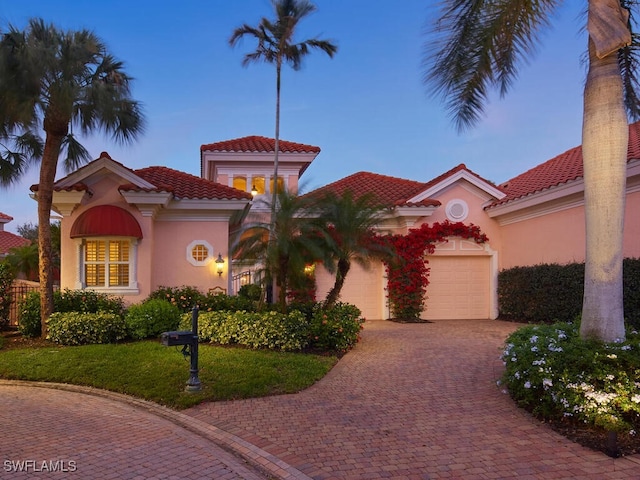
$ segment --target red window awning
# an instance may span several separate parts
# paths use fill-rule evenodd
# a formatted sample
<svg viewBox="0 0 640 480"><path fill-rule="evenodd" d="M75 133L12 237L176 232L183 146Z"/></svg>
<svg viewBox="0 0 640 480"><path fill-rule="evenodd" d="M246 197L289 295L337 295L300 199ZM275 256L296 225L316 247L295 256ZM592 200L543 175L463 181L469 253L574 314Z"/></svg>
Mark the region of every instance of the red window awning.
<svg viewBox="0 0 640 480"><path fill-rule="evenodd" d="M140 239L143 237L140 226L131 213L119 207L111 205L99 205L91 208L81 214L73 224L70 235L71 238L105 236L117 236L134 237Z"/></svg>

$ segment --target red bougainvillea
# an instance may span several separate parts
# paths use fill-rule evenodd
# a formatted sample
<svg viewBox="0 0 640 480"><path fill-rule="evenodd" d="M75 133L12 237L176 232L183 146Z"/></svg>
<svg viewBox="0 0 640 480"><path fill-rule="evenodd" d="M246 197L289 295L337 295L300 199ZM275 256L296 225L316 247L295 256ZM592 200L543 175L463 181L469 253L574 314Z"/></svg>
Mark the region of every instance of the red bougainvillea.
<svg viewBox="0 0 640 480"><path fill-rule="evenodd" d="M396 254L393 261L385 262L385 266L388 279L388 299L392 317L400 319L419 319L424 307L426 295L426 289L429 283L429 270L425 255L435 252L435 244L446 241L448 237L455 236L473 240L479 244L489 241L486 235L482 233L478 227L472 224L466 225L460 222L454 223L447 221L441 223L423 224L418 228L410 229L407 235L393 235L377 236L376 241L392 247Z"/></svg>

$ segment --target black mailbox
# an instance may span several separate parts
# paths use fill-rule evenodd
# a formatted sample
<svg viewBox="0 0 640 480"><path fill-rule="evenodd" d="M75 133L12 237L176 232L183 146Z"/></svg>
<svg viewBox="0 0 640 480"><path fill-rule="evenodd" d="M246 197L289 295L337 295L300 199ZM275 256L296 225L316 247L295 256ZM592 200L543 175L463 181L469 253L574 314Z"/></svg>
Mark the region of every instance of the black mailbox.
<svg viewBox="0 0 640 480"><path fill-rule="evenodd" d="M168 346L191 345L194 341L194 333L191 331L173 331L169 332L165 332L161 334L161 341L163 345Z"/></svg>
<svg viewBox="0 0 640 480"><path fill-rule="evenodd" d="M165 346L183 346L182 351L183 355L190 357L190 377L187 383L186 390L190 392L197 392L201 390L201 383L198 377L198 344L199 340L198 333L198 315L199 311L197 305L192 308L192 331L175 331L165 332L161 334L161 343Z"/></svg>

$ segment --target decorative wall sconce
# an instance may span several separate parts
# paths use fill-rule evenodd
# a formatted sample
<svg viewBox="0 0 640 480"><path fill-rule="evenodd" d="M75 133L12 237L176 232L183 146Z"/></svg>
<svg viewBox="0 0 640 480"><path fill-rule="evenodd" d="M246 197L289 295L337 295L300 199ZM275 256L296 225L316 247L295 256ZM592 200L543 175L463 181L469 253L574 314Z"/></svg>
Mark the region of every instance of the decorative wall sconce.
<svg viewBox="0 0 640 480"><path fill-rule="evenodd" d="M225 261L221 255L221 253L220 253L215 261L216 265L216 269L219 276L222 276L224 269L224 265Z"/></svg>
<svg viewBox="0 0 640 480"><path fill-rule="evenodd" d="M253 185L251 191L251 194L254 198L258 193L257 186Z"/></svg>

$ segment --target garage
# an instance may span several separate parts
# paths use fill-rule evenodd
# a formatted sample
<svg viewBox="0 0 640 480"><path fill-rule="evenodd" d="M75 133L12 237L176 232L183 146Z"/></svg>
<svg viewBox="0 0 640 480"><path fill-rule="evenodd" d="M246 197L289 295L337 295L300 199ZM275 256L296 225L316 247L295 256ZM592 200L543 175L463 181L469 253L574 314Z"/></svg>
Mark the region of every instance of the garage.
<svg viewBox="0 0 640 480"><path fill-rule="evenodd" d="M429 320L444 319L487 319L491 317L490 310L490 299L491 260L489 256L468 255L462 256L434 255L428 257L430 272L429 278L430 282L427 289L426 309L421 317Z"/></svg>
<svg viewBox="0 0 640 480"><path fill-rule="evenodd" d="M339 301L355 305L361 310L363 318L370 319L383 319L388 317L384 311L386 300L383 282L384 268L380 262L373 262L368 269L363 269L358 263L353 262L340 295ZM322 301L335 282L335 277L319 267L316 271L317 293L317 298Z"/></svg>

